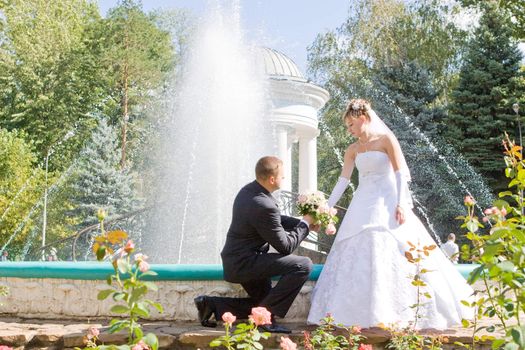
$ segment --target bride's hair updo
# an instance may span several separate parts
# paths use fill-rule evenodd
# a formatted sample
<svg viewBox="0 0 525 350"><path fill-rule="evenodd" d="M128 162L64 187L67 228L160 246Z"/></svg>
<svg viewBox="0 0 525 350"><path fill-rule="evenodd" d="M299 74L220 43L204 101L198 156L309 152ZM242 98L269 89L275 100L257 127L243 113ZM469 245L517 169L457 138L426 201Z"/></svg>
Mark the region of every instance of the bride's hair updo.
<svg viewBox="0 0 525 350"><path fill-rule="evenodd" d="M345 112L343 115L343 120L350 117L355 118L357 118L362 115L365 115L368 120L370 120L370 115L369 117L368 112L371 108L370 104L367 100L363 99L351 99L348 104Z"/></svg>

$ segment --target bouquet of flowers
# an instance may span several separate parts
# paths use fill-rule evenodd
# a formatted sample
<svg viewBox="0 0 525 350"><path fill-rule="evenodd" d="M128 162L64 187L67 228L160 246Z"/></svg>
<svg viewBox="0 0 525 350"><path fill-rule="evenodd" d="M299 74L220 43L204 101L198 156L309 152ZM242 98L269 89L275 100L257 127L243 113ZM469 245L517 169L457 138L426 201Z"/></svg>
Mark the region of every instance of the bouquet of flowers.
<svg viewBox="0 0 525 350"><path fill-rule="evenodd" d="M337 209L328 207L326 198L322 192L316 191L318 192L313 192L299 195L297 201L298 212L302 215L311 215L315 220L315 224L320 224L327 235L332 235L336 233L336 229L335 225L338 221L337 213Z"/></svg>

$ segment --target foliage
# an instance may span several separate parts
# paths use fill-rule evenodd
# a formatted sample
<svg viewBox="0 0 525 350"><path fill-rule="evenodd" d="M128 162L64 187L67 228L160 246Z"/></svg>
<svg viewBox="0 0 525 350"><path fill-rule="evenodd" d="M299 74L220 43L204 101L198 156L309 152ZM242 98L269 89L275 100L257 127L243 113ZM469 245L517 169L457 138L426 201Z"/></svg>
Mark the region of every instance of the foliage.
<svg viewBox="0 0 525 350"><path fill-rule="evenodd" d="M269 323L271 317L270 312L263 308L254 308L251 315L250 315L248 324L246 323L241 323L237 324L232 334L231 329L232 325L236 318L230 313L225 313L222 317L225 328L225 335L217 338L210 342L210 347L217 347L222 346L229 350L238 349L255 350L259 350L263 349L263 345L259 341L262 339L269 339L270 333L266 332L260 332L257 326ZM266 315L268 320L261 322L259 317L254 316L261 311Z"/></svg>
<svg viewBox="0 0 525 350"><path fill-rule="evenodd" d="M68 131L77 130L77 137L62 145L59 151L63 157L60 162L52 163L51 169L66 167L82 144L91 119L89 114L101 100L99 59L87 47L86 33L90 25L98 19L97 7L92 3L82 0L75 0L64 2L50 2L43 0L14 0L1 3L2 19L0 49L0 125L10 130L15 129L24 130L26 139L32 140L41 158L45 157L47 153Z"/></svg>
<svg viewBox="0 0 525 350"><path fill-rule="evenodd" d="M514 144L507 136L504 143L505 149L505 174L510 180L508 187L513 190L501 192L493 207L484 211L485 215L481 223L475 213L474 200L465 200L469 215L457 217L464 222L461 227L468 230L467 237L472 243L472 247L466 245L462 247L462 255L480 264L471 274L468 282L472 284L478 281L482 281L484 286L483 295L478 300L476 305L479 309L478 315L498 318L498 322L488 327L476 327L474 333L484 328L489 332L500 330L505 331L505 338L493 341L493 350L502 347L506 349L525 349L525 327L521 324L525 310L525 290L523 286L525 279L525 234L522 229L525 222L525 203L523 195L525 188L525 165L522 154L522 148ZM481 235L479 230L484 227L484 223L490 227L489 235ZM466 327L472 325L468 322L464 321Z"/></svg>
<svg viewBox="0 0 525 350"><path fill-rule="evenodd" d="M442 344L446 339L440 336L436 337L428 336L424 336L418 333L413 327L399 328L392 326L387 328L390 332L390 338L389 342L386 346L387 349L400 350L439 350L443 349Z"/></svg>
<svg viewBox="0 0 525 350"><path fill-rule="evenodd" d="M149 100L151 92L163 83L174 63L173 45L168 31L159 28L153 15L144 14L140 1L124 0L116 7L111 9L99 29L102 40L102 64L106 72L110 103L104 113L110 116L112 124L122 125L122 132L121 145L122 149L121 160L121 166L125 166L125 158L127 138L127 123L133 121L137 115L135 108Z"/></svg>
<svg viewBox="0 0 525 350"><path fill-rule="evenodd" d="M334 350L341 349L357 350L362 348L360 346L365 338L361 333L361 329L357 326L347 327L343 325L334 323L334 318L329 314L321 320L320 324L312 333L304 332L304 349L313 350L319 349L320 350L330 349ZM341 332L336 333L338 327L340 329L347 335L340 334Z"/></svg>
<svg viewBox="0 0 525 350"><path fill-rule="evenodd" d="M411 279L411 284L416 287L417 293L417 299L415 304L409 306L415 310L415 317L413 327L415 330L417 327L417 323L422 316L420 313L420 308L425 305L422 298L424 297L430 300L431 296L425 289L426 285L423 278L425 274L433 272L422 267L425 257L429 256L431 251L437 247L436 245L424 246L422 248L419 242L415 245L411 242L407 242L410 247L408 251L405 252L405 256L408 262L414 265L415 271L413 275L409 276Z"/></svg>
<svg viewBox="0 0 525 350"><path fill-rule="evenodd" d="M443 5L438 1L426 0L416 1L409 5L402 1L395 0L381 1L361 0L351 4L347 21L336 30L319 36L309 49L310 70L318 81L333 83L336 91L336 84L343 92L350 81L359 84L359 77L353 78L356 72L367 73L371 68L378 69L382 67L397 66L415 61L430 72L438 86L447 86L450 79L450 68L455 67L465 35L449 20L455 9Z"/></svg>
<svg viewBox="0 0 525 350"><path fill-rule="evenodd" d="M469 44L461 70L458 85L452 93L452 102L449 106L449 114L446 120L447 128L445 132L445 136L449 142L457 148L477 170L487 177L492 188L497 191L505 187L505 179L500 170L504 163L497 156L501 151L500 141L504 131L513 133L516 129L516 117L511 109L512 104L523 98L525 87L523 83L523 73L520 69L520 64L522 57L515 40L511 39L511 32L509 27L510 19L504 15L492 3L487 3L479 26L474 33L474 37Z"/></svg>
<svg viewBox="0 0 525 350"><path fill-rule="evenodd" d="M9 288L6 286L2 286L4 285L0 286L0 297L4 297L9 295ZM4 304L0 303L0 307L1 306Z"/></svg>
<svg viewBox="0 0 525 350"><path fill-rule="evenodd" d="M100 291L97 298L102 301L111 296L117 303L109 310L118 314L127 315L127 319L116 318L110 321L109 333L115 333L126 329L128 334L128 346L138 344L146 344L151 350L158 350L158 338L152 333L144 334L138 320L149 317L152 307L162 313L163 309L160 304L144 298L148 292L159 290L154 282L144 281L145 277L158 275L150 270L147 261L147 256L136 252L133 242L127 239L127 234L123 231L115 231L105 232L103 225L106 213L99 209L98 216L101 227L101 235L95 239L96 243L92 248L99 261L110 258L114 269L114 274L108 277L107 282L113 288Z"/></svg>
<svg viewBox="0 0 525 350"><path fill-rule="evenodd" d="M43 193L44 173L39 169L34 167L36 157L32 150L32 144L25 141L24 134L16 131L11 132L0 128L0 172L0 246L7 249L12 260L21 253L24 242L31 229L34 218L33 206L39 200ZM22 226L23 221L28 223ZM50 180L55 176L51 175Z"/></svg>
<svg viewBox="0 0 525 350"><path fill-rule="evenodd" d="M521 0L499 0L493 2L498 8L498 10L506 11L509 15L512 20L509 23L512 29L513 35L516 39L525 39L525 3ZM483 6L486 2L486 0L459 0L463 6Z"/></svg>
<svg viewBox="0 0 525 350"><path fill-rule="evenodd" d="M68 212L79 219L78 227L84 227L94 223L93 216L99 208L103 208L112 216L131 211L138 206L139 202L133 188L133 179L126 169L118 169L119 157L117 136L113 128L107 124L106 120L102 119L93 135L91 140L82 151L75 168L75 172L71 179L70 199L75 207Z"/></svg>

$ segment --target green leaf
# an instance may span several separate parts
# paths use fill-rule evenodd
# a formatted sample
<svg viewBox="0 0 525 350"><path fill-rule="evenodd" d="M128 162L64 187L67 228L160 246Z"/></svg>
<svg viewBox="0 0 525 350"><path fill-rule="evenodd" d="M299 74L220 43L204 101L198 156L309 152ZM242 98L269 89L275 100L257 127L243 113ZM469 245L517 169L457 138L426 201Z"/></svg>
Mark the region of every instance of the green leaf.
<svg viewBox="0 0 525 350"><path fill-rule="evenodd" d="M506 343L504 347L502 348L505 350L521 350L517 344L513 343Z"/></svg>
<svg viewBox="0 0 525 350"><path fill-rule="evenodd" d="M160 312L158 313L162 313L163 311L163 307L160 303L154 302L150 300L143 300L152 306Z"/></svg>
<svg viewBox="0 0 525 350"><path fill-rule="evenodd" d="M124 313L125 313L129 312L129 308L127 306L121 305L114 305L110 310L111 312L119 314Z"/></svg>
<svg viewBox="0 0 525 350"><path fill-rule="evenodd" d="M143 278L141 277L150 276L156 276L159 274L154 271L150 270L147 271L142 273L141 273L140 277Z"/></svg>
<svg viewBox="0 0 525 350"><path fill-rule="evenodd" d="M145 295L147 293L147 289L144 287L138 287L140 288L135 288L132 293L130 300L130 302L134 302L139 300L141 296Z"/></svg>
<svg viewBox="0 0 525 350"><path fill-rule="evenodd" d="M157 285L155 283L151 282L143 282L143 283L149 290L153 291L157 291L158 289Z"/></svg>
<svg viewBox="0 0 525 350"><path fill-rule="evenodd" d="M158 348L158 340L155 334L151 333L149 333L143 338L142 338L144 342L148 345L149 345L152 350L157 350Z"/></svg>
<svg viewBox="0 0 525 350"><path fill-rule="evenodd" d="M522 349L525 349L525 326L520 327L518 326L514 326L510 331L512 338L517 345Z"/></svg>
<svg viewBox="0 0 525 350"><path fill-rule="evenodd" d="M492 349L499 349L504 343L505 345L505 340L503 339L497 339L492 342Z"/></svg>
<svg viewBox="0 0 525 350"><path fill-rule="evenodd" d="M113 300L116 301L120 301L126 297L126 293L118 292L113 295Z"/></svg>
<svg viewBox="0 0 525 350"><path fill-rule="evenodd" d="M115 346L114 349L121 350L129 350L132 348L129 345L125 344L117 346Z"/></svg>
<svg viewBox="0 0 525 350"><path fill-rule="evenodd" d="M497 264L497 265L502 271L507 272L512 272L516 269L514 264L510 261L504 261Z"/></svg>
<svg viewBox="0 0 525 350"><path fill-rule="evenodd" d="M478 222L476 222L472 220L471 220L466 223L466 225L467 229L471 232L476 232L478 230L479 226L478 227Z"/></svg>
<svg viewBox="0 0 525 350"><path fill-rule="evenodd" d="M484 270L485 266L486 265L480 265L480 266L476 268L469 274L468 283L472 285L473 283L479 279Z"/></svg>
<svg viewBox="0 0 525 350"><path fill-rule="evenodd" d="M128 327L129 325L129 321L125 320L127 321L119 321L110 326L109 330L108 328L109 333L114 333L118 332L123 329Z"/></svg>
<svg viewBox="0 0 525 350"><path fill-rule="evenodd" d="M150 316L150 314L148 308L143 304L145 303L137 303L133 309L132 308L133 313L134 313L144 318L146 318Z"/></svg>
<svg viewBox="0 0 525 350"><path fill-rule="evenodd" d="M142 339L144 335L142 329L139 327L134 327L133 332L135 334L135 338L138 339Z"/></svg>
<svg viewBox="0 0 525 350"><path fill-rule="evenodd" d="M105 300L110 294L114 292L114 290L108 289L107 290L103 290L98 293L97 295L97 299L100 300Z"/></svg>
<svg viewBox="0 0 525 350"><path fill-rule="evenodd" d="M96 252L96 256L98 261L102 261L106 255L106 247L104 246L102 246L98 248Z"/></svg>

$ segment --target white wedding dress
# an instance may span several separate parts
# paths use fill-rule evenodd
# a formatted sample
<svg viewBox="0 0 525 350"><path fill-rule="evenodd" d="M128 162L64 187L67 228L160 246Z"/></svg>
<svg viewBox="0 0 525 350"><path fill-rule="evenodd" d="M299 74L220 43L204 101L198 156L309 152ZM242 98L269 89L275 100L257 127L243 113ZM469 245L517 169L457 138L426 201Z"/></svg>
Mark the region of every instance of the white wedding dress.
<svg viewBox="0 0 525 350"><path fill-rule="evenodd" d="M313 291L308 323L317 324L329 312L334 318L336 323L341 323L347 326L373 327L381 324L388 325L396 324L403 327L414 321L414 309L409 307L417 301L417 289L411 283L410 275L415 273L415 265L408 262L404 255L409 248L408 240L415 245L427 246L435 244L423 225L410 209L405 210L406 222L400 226L396 221L394 215L397 202L395 176L387 154L379 151L368 151L356 155L355 163L359 173L359 185L338 232L321 274ZM422 306L419 313L422 317L417 321L417 328L446 329L453 325L460 324L462 318L473 319L473 310L462 305L461 300L472 300L473 290L440 249L436 248L423 260L422 267L432 271L422 275L422 279L428 284L420 291L429 293L431 298L422 297Z"/></svg>

